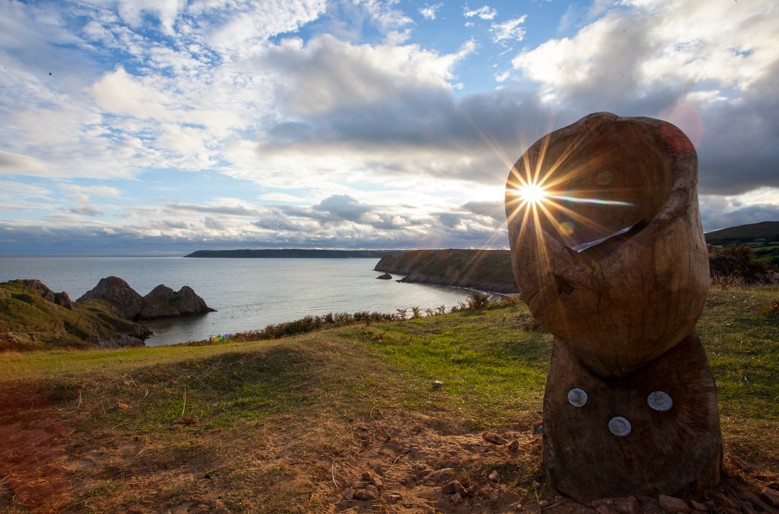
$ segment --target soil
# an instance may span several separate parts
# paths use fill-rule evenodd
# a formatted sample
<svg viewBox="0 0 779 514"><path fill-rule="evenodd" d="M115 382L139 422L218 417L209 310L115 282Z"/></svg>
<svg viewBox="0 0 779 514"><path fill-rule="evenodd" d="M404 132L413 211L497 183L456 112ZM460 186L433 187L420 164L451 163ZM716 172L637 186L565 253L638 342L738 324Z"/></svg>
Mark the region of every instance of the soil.
<svg viewBox="0 0 779 514"><path fill-rule="evenodd" d="M554 493L546 483L541 469L542 439L536 428L540 420L525 420L491 433L465 431L434 417L397 411L384 414L377 409L368 420L352 421L336 412L305 419L281 416L273 426L258 422L240 429L207 428L195 417L181 417L169 429L169 437L151 439L148 434L131 432L120 424L89 432L77 429L91 413L84 412L80 398L63 408L51 402L44 390L18 383L0 392L0 512L150 512L193 513L246 511L257 512L542 512L558 514L628 512L638 506L640 512L661 513L657 498L618 499L581 505ZM779 477L733 456L725 459L727 474L718 488L681 497L688 502L695 500L712 512L778 512L766 499L765 489L779 487ZM100 408L122 410L130 407L117 404Z"/></svg>

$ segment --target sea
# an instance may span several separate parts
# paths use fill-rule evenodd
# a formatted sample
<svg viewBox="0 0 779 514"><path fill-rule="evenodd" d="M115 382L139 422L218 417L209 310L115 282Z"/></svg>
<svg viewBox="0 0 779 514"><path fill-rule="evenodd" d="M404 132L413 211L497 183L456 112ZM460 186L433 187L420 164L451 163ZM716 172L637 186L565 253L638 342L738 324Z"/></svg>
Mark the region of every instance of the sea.
<svg viewBox="0 0 779 514"><path fill-rule="evenodd" d="M213 258L158 257L82 257L0 256L0 282L16 279L34 278L40 280L55 292L66 291L73 301L95 286L101 278L114 275L122 278L141 295L145 295L158 285L163 284L177 291L187 284L216 311L205 315L145 322L155 333L146 343L147 347L203 340L208 338L237 332L263 329L268 325L295 320L310 315L322 315L328 313L352 313L361 311L396 313L398 309L434 309L442 305L448 309L466 300L472 292L461 289L422 284L397 282L401 275L393 276L393 280L378 280L380 273L373 270L378 258Z"/></svg>

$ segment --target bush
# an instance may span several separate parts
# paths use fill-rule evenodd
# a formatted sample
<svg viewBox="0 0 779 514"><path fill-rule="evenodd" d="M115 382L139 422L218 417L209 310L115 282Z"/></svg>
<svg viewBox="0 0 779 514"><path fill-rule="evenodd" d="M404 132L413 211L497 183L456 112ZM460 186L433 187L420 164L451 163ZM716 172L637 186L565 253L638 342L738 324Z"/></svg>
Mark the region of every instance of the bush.
<svg viewBox="0 0 779 514"><path fill-rule="evenodd" d="M709 255L710 269L713 285L720 285L740 281L747 285L765 281L768 268L764 262L758 260L750 248L744 245L730 245L720 249L713 249Z"/></svg>

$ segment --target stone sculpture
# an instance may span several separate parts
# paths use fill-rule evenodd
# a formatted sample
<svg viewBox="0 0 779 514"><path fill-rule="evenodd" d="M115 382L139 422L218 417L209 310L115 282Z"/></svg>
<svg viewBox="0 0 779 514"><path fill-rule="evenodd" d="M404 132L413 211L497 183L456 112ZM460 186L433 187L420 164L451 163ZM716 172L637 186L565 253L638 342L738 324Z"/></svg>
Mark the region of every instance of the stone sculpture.
<svg viewBox="0 0 779 514"><path fill-rule="evenodd" d="M621 118L609 113L595 113L550 134L533 144L514 165L507 180L506 205L513 270L521 295L535 318L555 336L545 394L543 430L545 466L554 488L579 501L642 494L675 494L685 489L715 485L719 480L722 452L716 389L695 325L703 309L710 281L706 246L700 222L697 197L697 154L690 140L673 124L649 118Z"/></svg>

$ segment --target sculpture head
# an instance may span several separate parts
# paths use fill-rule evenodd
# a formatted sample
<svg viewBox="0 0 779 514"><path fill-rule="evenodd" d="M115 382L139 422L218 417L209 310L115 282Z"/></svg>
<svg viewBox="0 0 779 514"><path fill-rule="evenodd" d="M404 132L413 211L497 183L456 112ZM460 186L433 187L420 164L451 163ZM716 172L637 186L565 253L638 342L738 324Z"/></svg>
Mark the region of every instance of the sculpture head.
<svg viewBox="0 0 779 514"><path fill-rule="evenodd" d="M609 113L596 113L554 132L533 144L511 169L507 183L506 204L513 269L521 294L535 317L592 371L603 377L620 377L636 371L680 342L694 326L703 309L709 285L708 256L697 205L697 155L691 142L676 126L651 118L621 118Z"/></svg>

